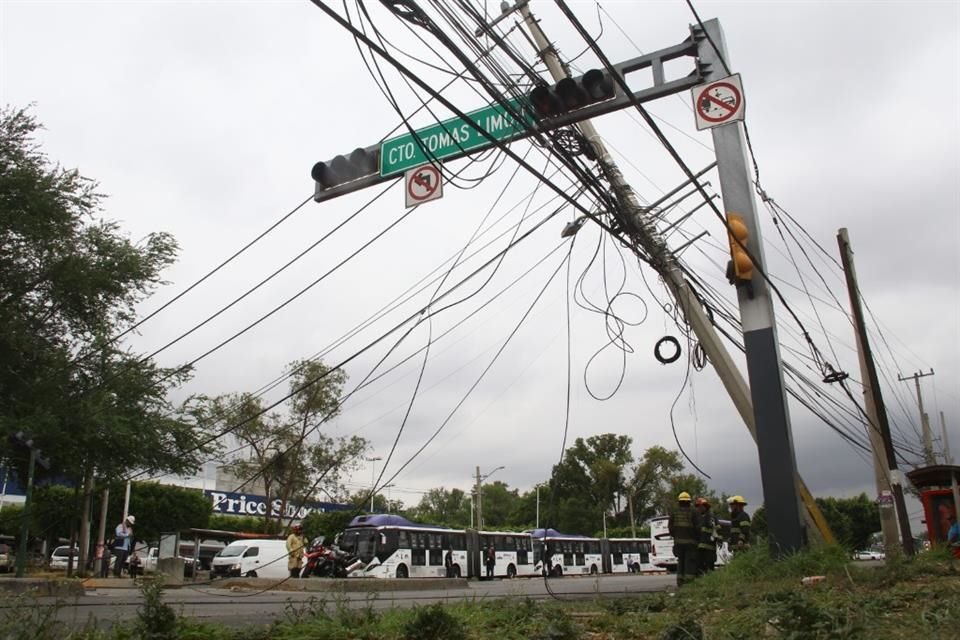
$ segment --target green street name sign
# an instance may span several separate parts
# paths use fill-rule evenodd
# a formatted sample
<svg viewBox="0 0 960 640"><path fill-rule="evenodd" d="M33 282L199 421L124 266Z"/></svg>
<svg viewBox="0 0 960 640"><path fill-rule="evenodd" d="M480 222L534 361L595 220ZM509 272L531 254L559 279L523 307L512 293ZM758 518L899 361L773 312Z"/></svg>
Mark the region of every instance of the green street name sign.
<svg viewBox="0 0 960 640"><path fill-rule="evenodd" d="M493 145L489 139L465 120L458 117L383 142L380 147L380 176L385 177L403 172L408 169L484 147ZM496 140L505 140L525 132L527 127L534 120L526 114L527 123L517 123L502 105L495 104L468 113L469 118L480 125ZM519 99L512 99L507 102L516 112L522 112ZM424 148L429 154L424 153Z"/></svg>

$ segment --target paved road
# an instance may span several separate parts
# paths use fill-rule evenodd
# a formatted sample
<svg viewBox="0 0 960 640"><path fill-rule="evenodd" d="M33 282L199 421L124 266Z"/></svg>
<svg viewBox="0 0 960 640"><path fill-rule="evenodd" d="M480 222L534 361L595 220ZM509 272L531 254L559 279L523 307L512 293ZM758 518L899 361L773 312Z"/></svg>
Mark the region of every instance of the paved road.
<svg viewBox="0 0 960 640"><path fill-rule="evenodd" d="M675 575L634 575L628 576L571 577L549 580L547 584L541 579L498 580L493 582L471 582L467 586L443 590L401 591L371 593L363 592L289 592L269 591L261 593L200 586L166 590L165 601L186 616L198 620L223 623L233 626L264 624L284 617L289 607L301 607L311 602L322 603L327 607L348 606L356 608L368 606L378 610L444 601L475 600L486 598L523 597L542 599L551 597L546 588L561 597L576 599L590 599L601 593L613 597L622 597L640 593L662 591L675 584ZM108 627L118 621L128 622L134 618L142 600L139 591L132 589L101 589L63 603L58 613L58 619L73 625L82 625L94 619L99 627Z"/></svg>

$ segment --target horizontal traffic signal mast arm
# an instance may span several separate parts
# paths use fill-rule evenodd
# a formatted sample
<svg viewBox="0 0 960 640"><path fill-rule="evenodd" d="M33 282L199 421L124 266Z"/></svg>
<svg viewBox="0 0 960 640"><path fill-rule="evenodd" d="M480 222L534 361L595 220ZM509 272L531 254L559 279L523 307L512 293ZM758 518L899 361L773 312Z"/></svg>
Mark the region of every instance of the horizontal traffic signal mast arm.
<svg viewBox="0 0 960 640"><path fill-rule="evenodd" d="M536 113L530 106L533 95L516 100L503 99L502 104L520 105L523 116L529 124L513 133L498 139L469 114L464 117L456 117L414 132L410 135L417 147L416 152L425 158L424 163L432 162L437 163L459 159L501 144L574 124L582 120L595 117L689 89L702 83L704 69L696 61L691 74L675 80L665 80L664 63L685 56L696 58L697 46L692 37L679 44L613 65L613 72L623 77L632 72L648 68L652 69L653 85L628 96L619 88L621 84L611 77L609 70L592 70L560 87L553 88L551 92L564 94L570 87L598 86L596 74L601 74L600 87L609 83L612 97L592 96L602 101L589 103L579 108L575 105L552 116ZM311 172L315 185L314 201L321 202L394 179L403 169L383 175L379 170L382 165L381 152L385 144L389 144L394 138L315 164ZM468 147L457 141L452 149L442 155L430 152L419 133L439 127L448 132L468 126L468 133L483 139L479 143ZM538 87L535 92L542 93L545 87Z"/></svg>

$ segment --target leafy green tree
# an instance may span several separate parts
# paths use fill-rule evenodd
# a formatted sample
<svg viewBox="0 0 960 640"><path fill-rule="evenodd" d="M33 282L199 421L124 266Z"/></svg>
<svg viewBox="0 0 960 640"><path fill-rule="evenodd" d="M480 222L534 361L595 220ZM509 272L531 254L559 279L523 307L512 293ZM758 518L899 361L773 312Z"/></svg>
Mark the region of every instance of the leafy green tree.
<svg viewBox="0 0 960 640"><path fill-rule="evenodd" d="M636 522L644 522L654 516L668 513L667 506L663 504L664 495L671 489L671 479L683 471L683 465L679 452L668 450L660 446L652 446L645 451L643 456L634 467L627 486L627 490L632 498L634 515Z"/></svg>
<svg viewBox="0 0 960 640"><path fill-rule="evenodd" d="M444 487L438 487L430 490L423 495L417 506L410 510L409 516L416 521L440 526L465 527L470 524L470 514L471 502L463 490L456 488L448 490Z"/></svg>
<svg viewBox="0 0 960 640"><path fill-rule="evenodd" d="M5 504L0 511L0 534L14 536L18 536L23 509L22 505L16 504Z"/></svg>
<svg viewBox="0 0 960 640"><path fill-rule="evenodd" d="M79 496L76 490L56 485L49 485L35 488L31 508L31 518L30 529L36 538L46 541L49 546L55 545L61 540L68 540L76 530L74 516L76 512Z"/></svg>
<svg viewBox="0 0 960 640"><path fill-rule="evenodd" d="M261 487L268 503L280 498L282 506L279 515L265 514L264 519L284 520L286 505L312 501L320 494L329 500L340 500L349 495L342 483L343 477L358 467L369 446L366 440L358 436L334 438L322 432L320 427L339 413L342 388L347 376L343 371L330 369L320 361L304 360L291 363L290 395L284 412L266 413L261 399L250 394L228 394L212 398L201 397L194 400L189 411L197 423L211 429L218 425L231 425L233 436L249 454L236 456L227 464L242 483L243 490Z"/></svg>
<svg viewBox="0 0 960 640"><path fill-rule="evenodd" d="M308 515L304 518L302 522L304 534L308 541L312 540L315 536L323 535L328 543L332 543L337 535L343 532L352 519L357 515L354 511L332 511L321 513L316 512Z"/></svg>
<svg viewBox="0 0 960 640"><path fill-rule="evenodd" d="M768 527L765 509L763 506L759 506L751 515L751 535L756 539L764 539L768 537Z"/></svg>
<svg viewBox="0 0 960 640"><path fill-rule="evenodd" d="M537 523L538 493L536 487L535 488L520 494L515 503L515 507L509 518L511 524L514 528L525 529L531 529L535 527ZM549 488L547 484L541 484L539 494L541 521L549 504Z"/></svg>
<svg viewBox="0 0 960 640"><path fill-rule="evenodd" d="M512 520L512 516L517 509L520 499L518 491L509 489L507 484L501 481L481 485L483 499L482 506L484 525L485 529L507 529L516 527L516 523Z"/></svg>
<svg viewBox="0 0 960 640"><path fill-rule="evenodd" d="M189 376L188 369L161 369L150 359L128 351L112 337L132 328L138 304L161 282L160 273L175 259L177 244L170 235L156 232L134 242L122 234L117 223L101 218L103 198L95 182L49 161L34 139L40 126L27 109L0 109L0 363L0 443L6 443L9 433L22 430L29 433L51 462L51 475L63 477L82 488L82 506L89 507L95 478L118 478L132 471L185 473L194 471L212 447L194 425L184 421L167 399L167 392ZM25 478L26 451L0 450ZM79 510L81 533L89 531L88 507ZM59 515L78 514L78 503Z"/></svg>
<svg viewBox="0 0 960 640"><path fill-rule="evenodd" d="M632 442L631 437L613 434L602 434L584 439L579 437L566 452L561 462L554 467L551 479L551 488L555 493L556 514L549 514L556 517L555 524L566 532L588 534L596 529L596 524L602 521L604 512L616 507L624 489L624 469L634 460L630 448Z"/></svg>
<svg viewBox="0 0 960 640"><path fill-rule="evenodd" d="M867 497L864 492L855 497L847 498L836 498L832 497L816 498L817 503L832 530L840 543L850 550L864 549L868 546L872 534L880 529L881 525L878 505Z"/></svg>
<svg viewBox="0 0 960 640"><path fill-rule="evenodd" d="M624 527L608 527L607 532L607 538L627 538L634 537L634 529L628 526ZM648 524L636 527L636 537L643 538L650 538L650 528ZM593 537L601 537L603 534L602 530L594 532Z"/></svg>
<svg viewBox="0 0 960 640"><path fill-rule="evenodd" d="M200 489L193 489L151 482L134 482L132 485L129 512L136 516L135 537L152 543L158 541L161 533L182 531L191 528L208 528L213 505ZM110 498L108 504L108 528L106 537L111 539L114 526L122 519L124 485L118 483L110 486ZM95 501L94 513L99 513L99 501Z"/></svg>
<svg viewBox="0 0 960 640"><path fill-rule="evenodd" d="M662 514L668 513L676 507L678 494L685 491L690 494L692 498L703 497L708 499L712 506L716 506L720 500L713 490L709 488L706 482L702 477L688 473L679 473L667 479L666 486L662 493L657 497L656 506Z"/></svg>

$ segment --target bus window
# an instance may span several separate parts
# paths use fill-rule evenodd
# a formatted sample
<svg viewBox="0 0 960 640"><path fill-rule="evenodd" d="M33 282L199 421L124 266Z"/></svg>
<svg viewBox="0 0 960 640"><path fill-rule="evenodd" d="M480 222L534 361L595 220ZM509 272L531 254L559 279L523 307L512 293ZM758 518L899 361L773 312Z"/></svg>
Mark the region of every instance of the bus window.
<svg viewBox="0 0 960 640"><path fill-rule="evenodd" d="M442 534L428 534L429 550L429 566L441 566L443 563Z"/></svg>
<svg viewBox="0 0 960 640"><path fill-rule="evenodd" d="M426 565L426 545L425 534L421 533L411 533L411 564L415 566L422 566Z"/></svg>

